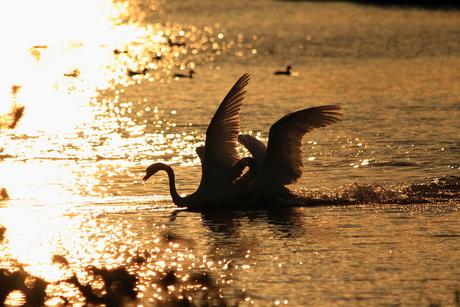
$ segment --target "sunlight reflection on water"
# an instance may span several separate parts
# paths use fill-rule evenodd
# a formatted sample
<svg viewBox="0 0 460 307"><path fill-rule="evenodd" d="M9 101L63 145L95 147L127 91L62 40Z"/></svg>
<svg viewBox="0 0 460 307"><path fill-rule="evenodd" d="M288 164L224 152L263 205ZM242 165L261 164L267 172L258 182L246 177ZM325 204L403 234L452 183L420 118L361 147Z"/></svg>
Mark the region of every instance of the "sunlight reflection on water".
<svg viewBox="0 0 460 307"><path fill-rule="evenodd" d="M325 305L424 305L427 301L451 302L460 280L458 272L458 177L445 175L458 174L458 58L455 54L457 12L368 8L343 3L275 2L231 2L231 7L242 15L225 14L218 24L213 13L195 17L227 3L189 5L160 1L93 1L67 2L47 0L38 3L7 2L5 11L26 13L20 19L14 14L1 19L1 28L0 41L4 42L0 63L9 77L0 79L0 115L0 150L0 185L7 187L11 199L0 201L0 279L14 271L35 276L47 281L48 306L96 304L79 291L77 280L103 297L103 276L122 266L137 279L138 305L157 307L187 296L204 305L212 301L220 306ZM287 112L319 104L339 104L344 106L344 123L311 133L304 140L305 177L291 188L314 200L348 201L355 205L342 208L333 206L240 212L201 213L176 210L170 201L166 174L158 174L145 185L142 180L147 164L162 161L177 169L179 193L191 193L199 184L201 169L194 149L204 143L204 132L213 113L233 82L246 70L253 74L242 115L242 132L254 134L266 143L270 125ZM24 106L25 113L14 130L5 128L13 107ZM278 79L271 71L293 61L295 76ZM299 25L289 29L289 21L270 17L279 9ZM25 296L15 291L7 304L19 306L25 301ZM196 24L167 19L177 13L197 20ZM191 68L197 72L194 78L176 79L174 73L188 73ZM253 27L239 21L244 14L259 23ZM348 19L366 23L361 29ZM447 47L436 42L448 41Z"/></svg>
<svg viewBox="0 0 460 307"><path fill-rule="evenodd" d="M79 306L82 296L72 285L63 282L75 274L79 280L98 289L100 281L86 269L90 267L113 269L122 265L139 279L137 287L146 306L149 300L168 297L161 280L166 272L175 272L174 290L170 289L172 297L177 296L187 288L192 293L191 283L196 273L207 272L213 280L210 289L218 287L228 302L249 299L258 305L279 300L301 305L311 300L328 301L355 300L353 293L358 293L361 298L375 303L385 298L386 303L404 296L406 301L423 302L425 296L446 301L447 291L436 292L436 280L446 280L448 289L455 289L456 271L448 265L457 258L457 213L448 210L436 213L427 206L407 206L328 208L301 208L290 210L235 213L226 216L152 209L141 202L122 203L117 202L112 209L110 203L100 204L53 206L45 210L35 206L19 206L2 209L1 223L8 229L1 250L2 259L13 259L9 265L4 261L5 268L13 268L20 262L30 274L55 282L53 293L64 292L69 299ZM379 291L362 292L361 288L368 282ZM24 233L24 223L34 224L34 228ZM56 254L64 257L65 261L56 262ZM413 259L418 259L418 265L413 267ZM404 288L398 287L400 283L406 284ZM267 282L275 287L267 287Z"/></svg>

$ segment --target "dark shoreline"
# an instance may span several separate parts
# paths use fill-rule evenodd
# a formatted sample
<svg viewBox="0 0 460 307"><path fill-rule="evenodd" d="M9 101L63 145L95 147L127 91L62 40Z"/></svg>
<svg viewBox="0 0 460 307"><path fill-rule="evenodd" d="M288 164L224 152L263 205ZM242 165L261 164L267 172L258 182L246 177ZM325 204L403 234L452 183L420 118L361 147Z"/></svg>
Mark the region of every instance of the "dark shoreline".
<svg viewBox="0 0 460 307"><path fill-rule="evenodd" d="M432 0L406 0L402 1L392 0L375 0L371 1L363 0L277 0L280 1L299 1L322 2L350 2L358 4L367 5L389 6L413 8L416 7L430 9L460 9L460 1L444 0Z"/></svg>

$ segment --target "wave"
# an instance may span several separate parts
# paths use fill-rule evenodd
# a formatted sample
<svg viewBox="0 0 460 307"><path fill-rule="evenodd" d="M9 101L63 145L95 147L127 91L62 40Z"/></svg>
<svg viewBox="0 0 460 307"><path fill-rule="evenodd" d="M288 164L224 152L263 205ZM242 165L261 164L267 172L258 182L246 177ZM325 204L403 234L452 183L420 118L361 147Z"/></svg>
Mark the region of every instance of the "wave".
<svg viewBox="0 0 460 307"><path fill-rule="evenodd" d="M353 183L336 188L301 189L294 191L293 197L287 198L280 198L267 195L256 195L249 197L245 196L210 206L203 206L204 211L220 209L228 210L246 210L273 209L287 207L337 206L369 205L373 206L384 205L420 205L435 205L441 207L448 207L452 209L458 208L460 203L460 177L452 176L446 176L444 177L431 179L424 182L414 182L406 184L398 185L365 184Z"/></svg>
<svg viewBox="0 0 460 307"><path fill-rule="evenodd" d="M307 204L323 205L326 204L334 205L349 204L425 204L453 203L460 201L460 177L454 176L446 176L444 177L431 179L424 182L415 182L398 185L364 184L354 183L342 186L336 189L326 189L300 190L296 192L302 200Z"/></svg>

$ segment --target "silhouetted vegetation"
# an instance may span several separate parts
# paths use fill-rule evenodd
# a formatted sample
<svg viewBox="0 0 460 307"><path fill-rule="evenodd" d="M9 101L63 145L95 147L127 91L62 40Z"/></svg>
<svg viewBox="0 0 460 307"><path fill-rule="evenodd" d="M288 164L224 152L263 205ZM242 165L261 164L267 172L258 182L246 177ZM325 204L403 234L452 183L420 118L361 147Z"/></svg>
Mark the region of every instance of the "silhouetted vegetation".
<svg viewBox="0 0 460 307"><path fill-rule="evenodd" d="M414 7L420 7L433 9L444 8L459 8L460 4L458 1L446 0L400 0L402 1L394 0L375 0L371 1L361 0L354 0L350 2L360 3L370 5L380 5L391 6Z"/></svg>
<svg viewBox="0 0 460 307"><path fill-rule="evenodd" d="M106 269L100 269L92 266L89 271L96 275L101 277L104 283L104 293L101 297L95 294L91 285L82 285L75 275L65 281L76 286L84 297L86 301L86 305L93 304L99 305L103 304L109 307L123 306L131 301L135 300L137 296L137 292L135 289L137 278L133 275L129 274L126 269L122 267L110 270Z"/></svg>
<svg viewBox="0 0 460 307"><path fill-rule="evenodd" d="M8 295L13 291L21 291L25 297L25 302L22 306L39 307L44 305L46 296L46 289L49 283L42 279L31 275L22 269L17 271L11 272L5 269L0 269L0 306L5 306L5 301Z"/></svg>
<svg viewBox="0 0 460 307"><path fill-rule="evenodd" d="M448 0L371 0L373 1L365 0L346 0L347 2L351 2L358 3L366 5L394 6L403 7L420 7L429 9L452 8L460 8L460 4L458 1ZM318 2L337 2L341 0L308 0L306 1ZM293 1L304 1L306 0L290 0Z"/></svg>
<svg viewBox="0 0 460 307"><path fill-rule="evenodd" d="M176 271L158 272L158 279L151 287L161 289L162 296L151 298L157 306L188 306L192 307L197 306L203 307L210 306L219 307L238 306L238 302L231 304L222 297L218 283L210 277L208 273L192 273L189 278L185 281L177 276ZM127 306L131 304L139 305L138 298L138 278L124 267L110 269L91 267L87 269L89 273L102 279L103 283L103 288L94 287L91 283L83 284L76 275L59 282L75 286L79 291L84 299L85 306L94 306L103 305L111 307ZM6 269L0 269L0 307L5 306L5 302L10 293L17 290L24 294L25 300L24 307L42 307L49 298L46 293L46 289L49 283L42 279L31 275L22 269L12 272ZM71 297L58 296L67 305L73 301Z"/></svg>

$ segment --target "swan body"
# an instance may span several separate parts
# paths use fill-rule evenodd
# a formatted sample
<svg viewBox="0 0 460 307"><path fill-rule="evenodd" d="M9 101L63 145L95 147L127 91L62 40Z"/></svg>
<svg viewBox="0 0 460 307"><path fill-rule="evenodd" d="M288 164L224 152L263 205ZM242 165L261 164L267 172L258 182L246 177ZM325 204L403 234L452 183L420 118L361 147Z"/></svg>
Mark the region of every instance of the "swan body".
<svg viewBox="0 0 460 307"><path fill-rule="evenodd" d="M179 206L194 208L213 203L230 198L239 194L238 190L232 182L240 175L236 174L241 166L233 167L240 160L236 147L240 126L239 112L240 112L246 92L245 87L248 83L250 78L250 74L243 74L231 89L222 102L213 117L206 132L206 138L202 163L202 176L198 190L188 196L182 197L179 196L175 185L175 175L171 167L162 163L155 163L149 166L146 170L146 174L143 180L147 180L158 171L162 170L167 172L169 180L170 193L175 204Z"/></svg>
<svg viewBox="0 0 460 307"><path fill-rule="evenodd" d="M238 188L244 188L244 185L249 185L250 181L255 177L258 171L259 167L257 161L254 157L244 157L236 162L232 167L232 174L229 179L231 180L226 184L236 184ZM205 146L201 146L196 148L196 152L200 159L202 165L203 165L205 150ZM261 144L265 147L260 141L256 139L249 135L248 137L252 138ZM248 135L239 135L238 139L243 136L247 136ZM244 171L247 167L248 169L245 174Z"/></svg>
<svg viewBox="0 0 460 307"><path fill-rule="evenodd" d="M291 68L292 68L291 66L287 66L286 71L277 71L273 74L278 75L291 75Z"/></svg>
<svg viewBox="0 0 460 307"><path fill-rule="evenodd" d="M252 155L258 166L258 170L256 174L249 184L253 193L267 193L281 196L290 194L290 191L284 186L296 182L301 176L303 171L302 154L302 139L305 134L319 128L328 126L341 121L340 106L331 105L310 108L301 110L287 114L272 125L269 131L269 138L267 146L255 138L249 135L239 135L239 142L245 146Z"/></svg>

